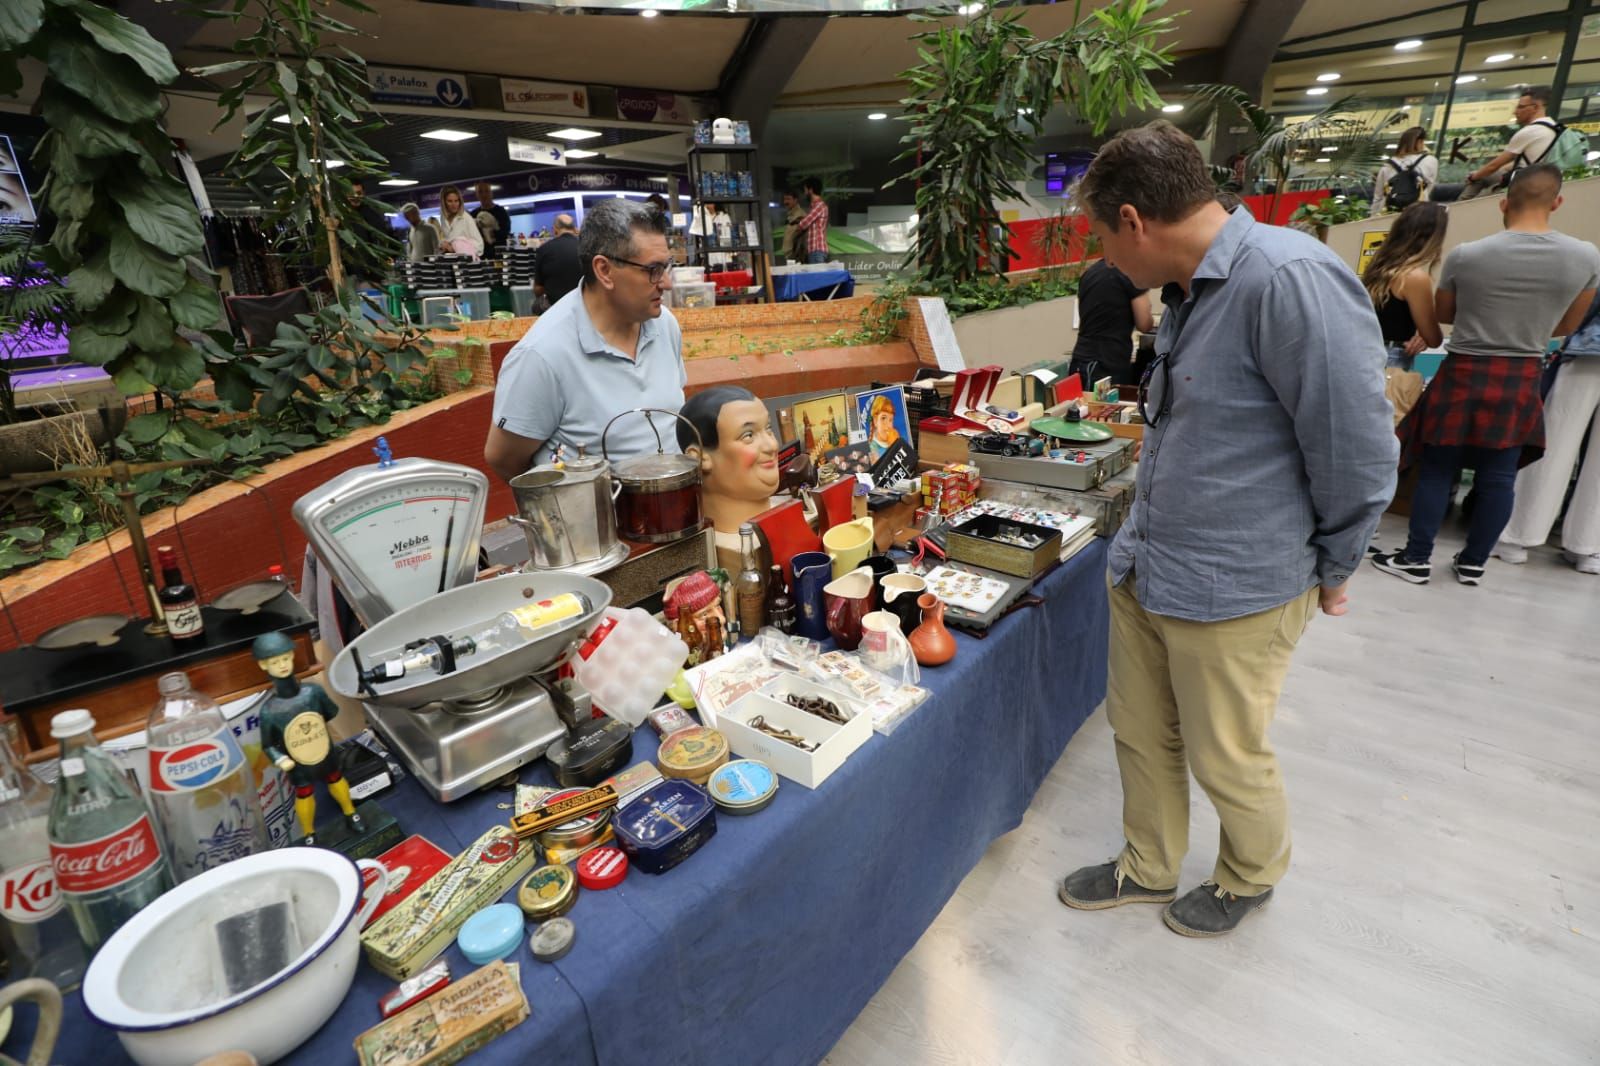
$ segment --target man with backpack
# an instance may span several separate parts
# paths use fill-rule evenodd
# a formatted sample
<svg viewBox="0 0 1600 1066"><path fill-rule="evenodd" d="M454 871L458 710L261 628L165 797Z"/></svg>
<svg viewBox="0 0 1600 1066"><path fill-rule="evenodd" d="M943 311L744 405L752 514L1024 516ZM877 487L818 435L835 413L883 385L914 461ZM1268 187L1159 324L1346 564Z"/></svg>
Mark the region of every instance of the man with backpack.
<svg viewBox="0 0 1600 1066"><path fill-rule="evenodd" d="M1419 125L1406 130L1400 137L1395 155L1385 160L1375 175L1371 212L1373 216L1402 211L1413 204L1430 199L1433 188L1437 184L1439 161L1426 148L1426 131Z"/></svg>
<svg viewBox="0 0 1600 1066"><path fill-rule="evenodd" d="M1569 129L1546 114L1553 96L1549 87L1535 86L1522 91L1514 108L1514 116L1520 127L1501 153L1467 176L1467 182L1459 198L1465 200L1505 186L1516 172L1538 163L1550 163L1562 171L1584 162L1588 148L1587 137L1581 131Z"/></svg>

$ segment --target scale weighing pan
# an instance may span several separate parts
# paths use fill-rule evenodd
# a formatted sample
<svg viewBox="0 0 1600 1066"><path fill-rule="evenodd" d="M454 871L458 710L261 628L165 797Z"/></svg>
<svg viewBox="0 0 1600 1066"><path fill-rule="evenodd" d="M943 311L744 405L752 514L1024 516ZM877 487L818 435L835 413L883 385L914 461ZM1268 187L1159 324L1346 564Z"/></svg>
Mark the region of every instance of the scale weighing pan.
<svg viewBox="0 0 1600 1066"><path fill-rule="evenodd" d="M359 619L369 627L436 594L472 583L476 575L480 540L489 488L485 474L465 466L412 456L348 470L297 500L291 511L320 561L327 566ZM407 636L407 640L440 632L439 624L425 624Z"/></svg>
<svg viewBox="0 0 1600 1066"><path fill-rule="evenodd" d="M611 600L611 589L596 579L561 571L508 574L455 588L392 615L361 634L341 651L328 672L329 682L338 694L375 706L410 709L437 702L451 702L503 687L545 672L571 653L596 623ZM437 635L462 636L483 630L509 609L568 592L586 595L592 610L555 626L526 643L481 659L476 654L463 657L457 670L443 675L425 670L392 682L376 684L376 695L360 691L353 652L359 652L364 665L373 666L412 641Z"/></svg>
<svg viewBox="0 0 1600 1066"><path fill-rule="evenodd" d="M1029 425L1029 430L1049 437L1076 442L1091 443L1103 442L1110 439L1113 435L1112 431L1103 424L1089 421L1079 421L1075 422L1055 417L1035 418Z"/></svg>
<svg viewBox="0 0 1600 1066"><path fill-rule="evenodd" d="M53 628L40 636L35 642L35 647L47 650L66 650L78 647L91 646L110 647L120 640L120 631L131 621L127 616L118 614L102 614L80 618Z"/></svg>
<svg viewBox="0 0 1600 1066"><path fill-rule="evenodd" d="M215 599L209 606L218 609L248 615L254 614L286 591L288 587L282 581L264 580L249 583L235 587Z"/></svg>

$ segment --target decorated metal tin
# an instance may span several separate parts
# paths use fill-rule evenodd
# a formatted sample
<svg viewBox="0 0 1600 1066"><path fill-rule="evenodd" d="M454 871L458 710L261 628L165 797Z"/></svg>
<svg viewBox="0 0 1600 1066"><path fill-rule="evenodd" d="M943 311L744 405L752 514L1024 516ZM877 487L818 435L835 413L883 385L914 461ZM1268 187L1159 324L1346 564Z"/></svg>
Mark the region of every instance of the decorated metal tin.
<svg viewBox="0 0 1600 1066"><path fill-rule="evenodd" d="M732 813L744 814L759 811L771 803L778 789L778 777L767 764L758 760L745 759L727 763L713 771L707 786L707 791L718 806Z"/></svg>
<svg viewBox="0 0 1600 1066"><path fill-rule="evenodd" d="M510 904L497 903L478 912L468 919L459 932L457 942L464 956L475 965L483 965L509 956L520 942L524 927L523 915L517 907Z"/></svg>
<svg viewBox="0 0 1600 1066"><path fill-rule="evenodd" d="M538 921L542 921L565 914L574 906L578 893L578 882L571 869L566 866L553 864L539 867L524 880L517 893L517 904L528 918Z"/></svg>
<svg viewBox="0 0 1600 1066"><path fill-rule="evenodd" d="M703 786L713 771L728 760L729 747L726 737L717 730L701 726L692 726L675 731L662 739L657 754L657 763L664 777L685 779Z"/></svg>
<svg viewBox="0 0 1600 1066"><path fill-rule="evenodd" d="M548 829L538 834L538 840L547 849L574 849L595 842L609 825L612 812L608 809L596 811ZM557 792L546 798L540 806L582 794L588 790L581 788L574 788Z"/></svg>
<svg viewBox="0 0 1600 1066"><path fill-rule="evenodd" d="M530 938L530 950L536 959L546 962L553 962L563 957L571 950L575 937L575 926L568 918L555 918L540 925Z"/></svg>
<svg viewBox="0 0 1600 1066"><path fill-rule="evenodd" d="M670 869L688 857L714 835L716 830L715 805L707 794L688 780L670 779L642 794L619 812L614 827L617 839L632 865L645 873L658 874Z"/></svg>
<svg viewBox="0 0 1600 1066"><path fill-rule="evenodd" d="M614 887L625 879L628 869L628 859L624 852L615 847L603 847L591 851L577 861L576 871L579 882L587 889L602 890Z"/></svg>

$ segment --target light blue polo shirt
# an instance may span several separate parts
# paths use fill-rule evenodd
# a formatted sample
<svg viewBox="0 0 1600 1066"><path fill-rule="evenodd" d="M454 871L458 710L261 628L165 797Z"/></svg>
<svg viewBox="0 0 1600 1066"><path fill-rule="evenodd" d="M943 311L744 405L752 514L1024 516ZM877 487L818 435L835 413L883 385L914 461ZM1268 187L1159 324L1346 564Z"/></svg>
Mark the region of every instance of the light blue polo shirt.
<svg viewBox="0 0 1600 1066"><path fill-rule="evenodd" d="M557 444L564 444L570 456L581 446L586 454L601 456L601 432L613 417L632 408L653 407L676 413L684 405L687 376L682 356L681 329L669 309L642 324L635 359L605 342L588 315L580 285L550 308L506 356L497 381L493 413L494 424L518 436L546 441L534 457L534 465L549 462ZM606 436L606 450L612 460L657 451L657 440L643 414L619 418ZM666 415L654 415L663 451L677 452L676 420Z"/></svg>

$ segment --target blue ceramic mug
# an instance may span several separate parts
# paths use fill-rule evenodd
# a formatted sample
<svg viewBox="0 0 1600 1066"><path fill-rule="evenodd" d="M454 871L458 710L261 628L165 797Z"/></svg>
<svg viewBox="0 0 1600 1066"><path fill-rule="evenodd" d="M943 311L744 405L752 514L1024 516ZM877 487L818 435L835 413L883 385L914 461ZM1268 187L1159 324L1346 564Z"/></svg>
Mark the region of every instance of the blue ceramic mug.
<svg viewBox="0 0 1600 1066"><path fill-rule="evenodd" d="M796 616L795 633L819 641L828 639L829 633L826 622L823 587L832 581L833 559L825 552L814 551L795 554L791 561L793 577L792 589Z"/></svg>

